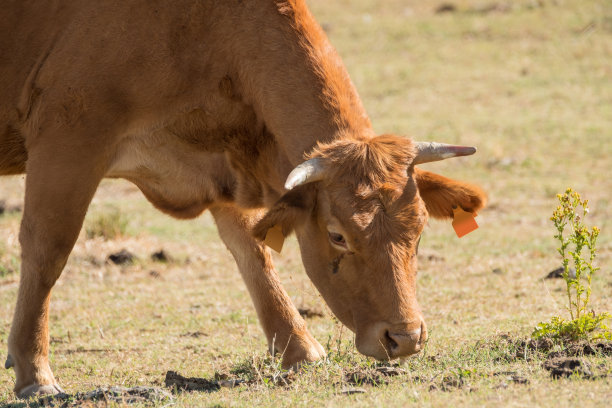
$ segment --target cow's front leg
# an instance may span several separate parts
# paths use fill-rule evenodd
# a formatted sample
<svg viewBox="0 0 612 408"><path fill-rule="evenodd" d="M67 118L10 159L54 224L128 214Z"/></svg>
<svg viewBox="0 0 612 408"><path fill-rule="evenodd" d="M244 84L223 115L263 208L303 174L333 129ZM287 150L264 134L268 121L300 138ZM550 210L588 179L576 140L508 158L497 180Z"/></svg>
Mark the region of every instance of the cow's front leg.
<svg viewBox="0 0 612 408"><path fill-rule="evenodd" d="M48 316L51 290L61 273L79 233L88 206L102 176L102 166L95 162L101 158L87 155L88 148L80 148L77 143L52 146L44 141L28 152L25 203L19 238L22 250L21 272L17 303L8 343L8 357L5 364L6 368L14 367L16 375L15 393L21 398L44 394L56 394L61 391L49 366L48 358L49 348Z"/></svg>
<svg viewBox="0 0 612 408"><path fill-rule="evenodd" d="M325 351L319 343L308 331L305 323L282 286L273 265L269 250L251 236L250 231L257 218L246 215L233 208L227 207L215 207L210 209L216 221L220 236L234 257L254 303L260 321L267 338L271 353L282 353L282 362L283 368L296 367L300 362L315 361L325 356Z"/></svg>

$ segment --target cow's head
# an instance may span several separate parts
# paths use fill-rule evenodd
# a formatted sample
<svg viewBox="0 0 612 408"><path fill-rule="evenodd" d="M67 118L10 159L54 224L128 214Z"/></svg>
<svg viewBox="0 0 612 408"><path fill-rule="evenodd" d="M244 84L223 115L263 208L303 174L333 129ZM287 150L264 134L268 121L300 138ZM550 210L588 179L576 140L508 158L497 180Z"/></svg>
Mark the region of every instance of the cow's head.
<svg viewBox="0 0 612 408"><path fill-rule="evenodd" d="M255 227L254 234L262 240L270 228L278 224L286 235L295 230L299 243L306 272L338 319L356 333L356 346L361 353L381 360L409 355L419 351L427 337L426 326L416 299L417 254L419 239L429 215L438 218L451 218L455 207L459 206L467 211L477 211L484 205L485 195L479 188L415 168L416 164L473 153L475 149L429 143L414 143L408 139L386 135L364 140L344 140L318 146L307 161L294 169L287 179L287 192Z"/></svg>

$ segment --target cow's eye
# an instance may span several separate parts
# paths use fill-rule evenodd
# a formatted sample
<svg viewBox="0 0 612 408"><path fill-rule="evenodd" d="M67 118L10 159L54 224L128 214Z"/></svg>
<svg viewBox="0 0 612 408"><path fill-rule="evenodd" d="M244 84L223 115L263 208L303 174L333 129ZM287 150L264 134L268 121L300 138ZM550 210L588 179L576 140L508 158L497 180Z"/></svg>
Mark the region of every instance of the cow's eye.
<svg viewBox="0 0 612 408"><path fill-rule="evenodd" d="M341 234L332 232L327 233L332 244L342 247L346 248L347 246L345 239Z"/></svg>

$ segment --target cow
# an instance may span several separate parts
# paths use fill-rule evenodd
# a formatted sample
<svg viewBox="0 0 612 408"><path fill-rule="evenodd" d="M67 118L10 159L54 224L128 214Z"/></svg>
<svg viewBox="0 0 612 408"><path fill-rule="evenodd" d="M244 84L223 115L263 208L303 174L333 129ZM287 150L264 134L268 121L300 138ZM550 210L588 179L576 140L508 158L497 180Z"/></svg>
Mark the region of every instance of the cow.
<svg viewBox="0 0 612 408"><path fill-rule="evenodd" d="M5 365L16 372L15 392L19 398L61 392L48 363L49 341L48 322L50 293L75 243L91 200L102 178L123 178L135 184L156 208L176 218L190 219L209 209L214 218L221 238L232 254L250 294L272 353L282 352L282 367L293 367L325 357L325 350L313 337L279 281L264 240L271 229L297 236L305 271L336 317L355 333L357 351L380 360L393 359L419 352L427 338L426 326L416 299L417 248L427 217L450 218L457 206L470 213L483 208L486 198L481 188L417 168L417 164L475 153L474 148L413 141L396 135L377 135L340 58L302 0L148 0L64 1L8 0L0 9L0 175L26 174L25 202L19 237L22 251L21 276Z"/></svg>

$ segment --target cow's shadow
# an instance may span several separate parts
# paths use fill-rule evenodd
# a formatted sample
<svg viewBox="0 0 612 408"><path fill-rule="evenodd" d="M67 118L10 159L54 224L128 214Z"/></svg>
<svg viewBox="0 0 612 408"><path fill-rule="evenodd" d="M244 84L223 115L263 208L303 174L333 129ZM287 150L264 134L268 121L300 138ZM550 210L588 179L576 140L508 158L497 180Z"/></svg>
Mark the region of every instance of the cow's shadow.
<svg viewBox="0 0 612 408"><path fill-rule="evenodd" d="M26 408L75 406L81 404L94 403L98 401L116 402L122 404L139 404L173 400L173 395L185 392L198 392L211 393L219 391L223 387L234 387L245 382L241 380L230 380L218 381L211 379L192 377L184 377L173 371L166 372L165 384L166 388L142 386L138 386L129 388L116 386L103 387L87 392L78 392L74 394L63 393L53 396L34 398L27 400L16 400L12 402L0 402L0 408Z"/></svg>

